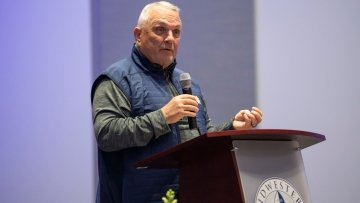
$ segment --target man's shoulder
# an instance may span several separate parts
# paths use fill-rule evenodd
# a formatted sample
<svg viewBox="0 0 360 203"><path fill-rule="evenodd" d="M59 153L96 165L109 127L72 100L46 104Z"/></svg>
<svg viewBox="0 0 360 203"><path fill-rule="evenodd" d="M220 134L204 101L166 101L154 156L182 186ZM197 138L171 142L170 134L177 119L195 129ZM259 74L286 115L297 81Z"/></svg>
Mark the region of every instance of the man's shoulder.
<svg viewBox="0 0 360 203"><path fill-rule="evenodd" d="M130 73L136 70L134 67L136 67L136 64L129 58L126 58L119 60L109 66L104 72L104 74L112 74L117 73L115 74L124 73L122 74Z"/></svg>
<svg viewBox="0 0 360 203"><path fill-rule="evenodd" d="M131 58L128 57L117 61L112 64L107 68L97 77L93 83L92 88L91 94L91 98L93 98L95 91L97 87L102 81L106 80L110 80L116 84L117 86L126 74L127 75L135 68L131 68L136 65L132 62Z"/></svg>

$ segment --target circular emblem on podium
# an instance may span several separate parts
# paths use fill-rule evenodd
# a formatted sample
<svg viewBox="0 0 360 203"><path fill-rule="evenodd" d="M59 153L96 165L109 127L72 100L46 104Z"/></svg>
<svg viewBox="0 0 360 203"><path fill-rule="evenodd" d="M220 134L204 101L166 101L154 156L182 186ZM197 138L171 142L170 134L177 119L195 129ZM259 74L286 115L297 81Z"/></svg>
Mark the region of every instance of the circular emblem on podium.
<svg viewBox="0 0 360 203"><path fill-rule="evenodd" d="M290 183L283 179L275 177L271 177L273 178L266 179L260 186L256 194L255 203L304 203L300 195L296 190Z"/></svg>

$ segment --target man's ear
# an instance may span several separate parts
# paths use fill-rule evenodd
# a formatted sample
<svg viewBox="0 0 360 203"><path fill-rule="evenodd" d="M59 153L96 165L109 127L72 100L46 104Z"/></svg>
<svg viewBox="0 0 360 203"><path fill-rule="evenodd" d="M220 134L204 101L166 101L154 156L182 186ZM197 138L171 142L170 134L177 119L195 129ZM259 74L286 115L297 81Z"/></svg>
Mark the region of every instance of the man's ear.
<svg viewBox="0 0 360 203"><path fill-rule="evenodd" d="M141 29L139 27L135 27L133 31L135 42L138 43L140 42L141 33Z"/></svg>

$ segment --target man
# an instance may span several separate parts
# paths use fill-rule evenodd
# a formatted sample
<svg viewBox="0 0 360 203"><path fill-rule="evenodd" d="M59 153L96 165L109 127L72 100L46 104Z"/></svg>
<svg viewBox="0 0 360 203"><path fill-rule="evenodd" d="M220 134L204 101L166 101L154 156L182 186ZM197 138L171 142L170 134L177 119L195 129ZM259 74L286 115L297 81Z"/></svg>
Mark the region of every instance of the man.
<svg viewBox="0 0 360 203"><path fill-rule="evenodd" d="M127 202L131 203L142 202L160 202L161 198L169 188L176 189L178 181L176 170L138 170L133 167L134 163L156 153L210 131L217 131L235 129L248 129L254 127L262 121L262 112L256 107L251 110L243 110L236 114L234 118L220 126L212 126L205 107L205 103L198 83L192 82L193 95L181 94L181 88L179 80L180 70L176 68L176 56L181 34L182 25L178 7L165 1L148 4L143 9L139 17L137 25L134 29L135 44L130 57L117 62L109 67L93 84L92 95L93 119L98 148L99 188L97 202ZM189 130L187 117L196 117L198 129Z"/></svg>

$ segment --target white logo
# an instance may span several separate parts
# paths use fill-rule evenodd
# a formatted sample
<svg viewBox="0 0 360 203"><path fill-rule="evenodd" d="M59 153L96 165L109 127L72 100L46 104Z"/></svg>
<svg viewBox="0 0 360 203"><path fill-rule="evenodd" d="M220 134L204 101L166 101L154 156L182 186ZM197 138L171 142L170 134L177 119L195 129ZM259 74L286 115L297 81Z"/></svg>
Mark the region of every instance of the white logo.
<svg viewBox="0 0 360 203"><path fill-rule="evenodd" d="M255 203L304 203L300 195L290 183L283 179L275 177L273 177L264 181L260 186L256 194Z"/></svg>

